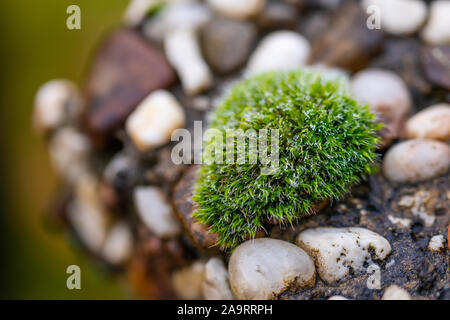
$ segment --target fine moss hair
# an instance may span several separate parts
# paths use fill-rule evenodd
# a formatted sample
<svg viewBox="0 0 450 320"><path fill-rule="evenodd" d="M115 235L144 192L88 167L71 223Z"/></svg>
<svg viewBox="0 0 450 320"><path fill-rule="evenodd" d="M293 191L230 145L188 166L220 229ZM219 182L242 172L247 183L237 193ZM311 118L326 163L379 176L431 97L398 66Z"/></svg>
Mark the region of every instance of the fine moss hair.
<svg viewBox="0 0 450 320"><path fill-rule="evenodd" d="M313 213L315 204L326 199L341 198L349 189L350 185L358 181L363 176L374 171L375 151L378 140L376 132L379 128L367 106L360 105L350 96L347 82L334 78L328 78L310 70L288 71L262 73L234 85L212 114L211 122L209 127L223 131L231 129L279 129L279 167L272 175L261 174L261 163L252 164L247 161L243 164L218 164L208 159L209 154L204 155L204 163L199 171L192 198L199 206L193 215L198 221L210 227L210 231L219 235L218 244L226 248L233 248L245 239L253 238L258 230L262 229L265 222L292 223L299 218ZM213 142L207 140L205 149Z"/></svg>

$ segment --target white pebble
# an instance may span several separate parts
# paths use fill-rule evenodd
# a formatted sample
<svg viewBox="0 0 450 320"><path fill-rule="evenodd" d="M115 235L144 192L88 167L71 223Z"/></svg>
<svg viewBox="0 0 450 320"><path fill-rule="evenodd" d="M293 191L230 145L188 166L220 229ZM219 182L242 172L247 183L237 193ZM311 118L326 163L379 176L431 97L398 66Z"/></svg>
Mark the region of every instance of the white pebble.
<svg viewBox="0 0 450 320"><path fill-rule="evenodd" d="M253 74L265 71L271 71L295 69L305 65L310 53L310 44L303 36L293 31L275 31L264 37L254 52L249 59L247 70L247 74Z"/></svg>
<svg viewBox="0 0 450 320"><path fill-rule="evenodd" d="M35 128L40 132L47 132L73 120L79 115L81 108L81 95L77 86L71 81L63 79L57 79L55 80L51 80L40 87L36 94L34 102L34 107L33 120Z"/></svg>
<svg viewBox="0 0 450 320"><path fill-rule="evenodd" d="M396 285L390 285L385 291L382 297L382 300L411 300L411 297L408 292L404 289Z"/></svg>
<svg viewBox="0 0 450 320"><path fill-rule="evenodd" d="M383 161L383 170L384 174L390 181L399 182L416 182L426 180L437 176L447 172L450 165L450 148L445 144L439 141L415 139L399 143L390 148L386 154Z"/></svg>
<svg viewBox="0 0 450 320"><path fill-rule="evenodd" d="M91 147L89 140L85 135L70 127L65 127L56 131L52 137L49 144L49 152L51 161L54 168L58 173L61 176L69 183L74 183L89 171L88 166L89 168L88 160Z"/></svg>
<svg viewBox="0 0 450 320"><path fill-rule="evenodd" d="M246 19L254 16L258 14L265 6L266 0L211 0L207 0L207 2L213 10L222 15L234 19Z"/></svg>
<svg viewBox="0 0 450 320"><path fill-rule="evenodd" d="M432 1L430 8L430 12L428 21L422 32L422 38L427 42L431 44L438 45L450 44L450 3L448 0L444 0L440 1Z"/></svg>
<svg viewBox="0 0 450 320"><path fill-rule="evenodd" d="M391 252L391 247L388 241L378 234L369 230L362 228L336 228L322 227L318 228L308 229L300 233L297 237L297 245L314 257L318 272L321 278L329 283L333 283L346 277L349 273L350 267L356 272L364 270L364 262L369 262L371 258L368 248L372 248L377 259L382 260Z"/></svg>
<svg viewBox="0 0 450 320"><path fill-rule="evenodd" d="M409 208L413 206L414 204L414 197L410 196L403 196L398 203L398 205L402 207Z"/></svg>
<svg viewBox="0 0 450 320"><path fill-rule="evenodd" d="M105 242L102 249L102 255L110 264L117 265L126 262L131 255L133 246L133 239L131 231L129 226L124 222L117 222L111 229L108 233L106 237Z"/></svg>
<svg viewBox="0 0 450 320"><path fill-rule="evenodd" d="M188 29L178 29L169 33L164 39L164 44L166 55L170 64L174 67L180 77L183 88L187 94L194 95L199 93L209 88L212 83L212 75L208 66L202 57L196 33L192 30Z"/></svg>
<svg viewBox="0 0 450 320"><path fill-rule="evenodd" d="M361 2L365 11L370 6L377 6L380 10L380 16L381 28L386 32L395 35L405 35L414 33L422 26L427 16L427 5L421 0L365 0Z"/></svg>
<svg viewBox="0 0 450 320"><path fill-rule="evenodd" d="M207 6L203 4L190 2L177 2L175 3L167 4L158 15L147 21L143 26L143 33L150 39L161 43L166 35L178 29L187 29L196 31L211 19L211 13Z"/></svg>
<svg viewBox="0 0 450 320"><path fill-rule="evenodd" d="M205 263L201 261L197 261L191 265L183 268L174 272L172 276L172 282L174 290L178 298L185 300L197 300L203 298L202 293L202 284L204 280L205 268Z"/></svg>
<svg viewBox="0 0 450 320"><path fill-rule="evenodd" d="M429 107L417 113L406 122L406 137L410 139L413 138L421 138L439 140L445 141L450 140L450 104L440 103Z"/></svg>
<svg viewBox="0 0 450 320"><path fill-rule="evenodd" d="M231 256L229 263L229 272L231 287L233 291L234 295L237 299L261 299L265 300L270 299L275 299L279 294L288 289L298 289L312 286L315 282L315 270L313 261L303 250L288 242L267 238L260 238L247 241L238 246Z"/></svg>
<svg viewBox="0 0 450 320"><path fill-rule="evenodd" d="M337 295L331 297L327 300L352 300L350 299L349 299L343 296Z"/></svg>
<svg viewBox="0 0 450 320"><path fill-rule="evenodd" d="M128 118L125 125L127 133L130 137L139 151L147 151L165 144L169 142L173 131L184 126L185 122L185 114L183 109L175 98L170 92L163 90L158 90L148 95L137 107Z"/></svg>
<svg viewBox="0 0 450 320"><path fill-rule="evenodd" d="M205 275L203 280L202 287L203 297L207 300L234 300L233 295L230 286L229 281L229 277L228 272L222 260L218 258L212 258L205 264Z"/></svg>
<svg viewBox="0 0 450 320"><path fill-rule="evenodd" d="M354 97L360 104L368 104L372 112L381 120L387 124L386 128L391 132L393 136L398 136L402 122L409 112L411 108L411 98L407 86L401 78L393 72L388 70L372 68L374 69L366 69L359 72L352 77L351 84L351 89Z"/></svg>
<svg viewBox="0 0 450 320"><path fill-rule="evenodd" d="M146 187L136 187L133 194L135 207L138 215L147 227L158 236L165 237L173 237L178 235L181 230L179 222L174 213L163 192L159 188L150 186Z"/></svg>
<svg viewBox="0 0 450 320"><path fill-rule="evenodd" d="M410 219L405 218L401 218L395 217L391 215L388 215L388 220L392 223L403 228L409 228L412 222Z"/></svg>
<svg viewBox="0 0 450 320"><path fill-rule="evenodd" d="M445 246L445 239L443 235L436 235L431 238L429 243L428 245L428 249L433 252L440 252L444 250Z"/></svg>
<svg viewBox="0 0 450 320"><path fill-rule="evenodd" d="M75 187L75 197L68 207L68 219L84 245L93 252L100 252L106 237L107 230L108 218L104 210L98 197L98 181L93 177L85 175L79 179Z"/></svg>
<svg viewBox="0 0 450 320"><path fill-rule="evenodd" d="M396 262L395 259L391 259L390 261L386 263L385 268L386 269L388 269L395 265Z"/></svg>

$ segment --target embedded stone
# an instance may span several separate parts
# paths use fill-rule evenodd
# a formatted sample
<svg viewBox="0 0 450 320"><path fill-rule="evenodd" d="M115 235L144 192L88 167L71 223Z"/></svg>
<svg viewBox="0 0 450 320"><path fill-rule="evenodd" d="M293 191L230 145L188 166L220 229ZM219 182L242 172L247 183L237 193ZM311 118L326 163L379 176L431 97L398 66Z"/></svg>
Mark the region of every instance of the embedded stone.
<svg viewBox="0 0 450 320"><path fill-rule="evenodd" d="M85 89L86 107L84 114L84 121L87 130L90 134L96 146L103 146L111 136L125 121L128 116L149 93L156 90L170 87L176 81L176 75L162 54L152 47L134 31L126 30L117 30L108 36L100 47L92 64Z"/></svg>
<svg viewBox="0 0 450 320"><path fill-rule="evenodd" d="M391 253L391 247L388 241L378 234L367 229L361 228L342 228L320 227L304 230L297 236L296 243L314 258L320 277L328 283L334 283L345 278L350 274L350 270L356 272L360 272L365 269L364 264L372 261L370 250L372 250L375 258L379 260L385 259Z"/></svg>
<svg viewBox="0 0 450 320"><path fill-rule="evenodd" d="M275 299L283 292L290 289L299 289L313 286L315 282L315 272L314 263L307 253L298 247L288 242L269 238L259 238L261 239L249 240L241 244L234 250L229 262L229 272L231 287L236 298L239 299L260 300Z"/></svg>

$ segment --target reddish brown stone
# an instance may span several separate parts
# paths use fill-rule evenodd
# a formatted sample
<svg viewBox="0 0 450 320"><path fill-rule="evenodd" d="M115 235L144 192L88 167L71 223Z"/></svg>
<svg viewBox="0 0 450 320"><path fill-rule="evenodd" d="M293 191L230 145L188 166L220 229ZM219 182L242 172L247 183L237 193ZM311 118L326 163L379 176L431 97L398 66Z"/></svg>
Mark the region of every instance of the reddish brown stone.
<svg viewBox="0 0 450 320"><path fill-rule="evenodd" d="M163 54L149 46L138 34L130 30L117 30L108 36L101 46L92 65L85 88L86 106L84 113L84 120L87 131L91 134L94 142L97 146L104 144L105 140L112 132L123 124L129 114L133 111L137 104L151 92L155 90L170 87L176 80L175 73L166 60Z"/></svg>
<svg viewBox="0 0 450 320"><path fill-rule="evenodd" d="M195 210L195 204L191 199L193 186L197 178L197 172L198 166L190 166L184 174L181 179L175 187L173 193L173 202L174 210L194 244L201 249L209 249L215 246L218 239L218 235L213 233L209 233L208 226L199 223L192 215Z"/></svg>
<svg viewBox="0 0 450 320"><path fill-rule="evenodd" d="M376 54L381 47L383 36L380 30L372 30L368 29L366 24L367 18L366 14L361 9L357 3L349 2L339 8L331 19L332 23L324 34L318 37L312 44L312 61L349 70L356 71L365 67L372 55Z"/></svg>
<svg viewBox="0 0 450 320"><path fill-rule="evenodd" d="M172 280L171 276L172 272L188 264L191 260L187 249L180 241L175 239L169 240L164 240L154 235L150 235L144 239L141 239L139 248L129 264L127 275L130 282L134 290L138 296L147 299L177 299L172 286Z"/></svg>

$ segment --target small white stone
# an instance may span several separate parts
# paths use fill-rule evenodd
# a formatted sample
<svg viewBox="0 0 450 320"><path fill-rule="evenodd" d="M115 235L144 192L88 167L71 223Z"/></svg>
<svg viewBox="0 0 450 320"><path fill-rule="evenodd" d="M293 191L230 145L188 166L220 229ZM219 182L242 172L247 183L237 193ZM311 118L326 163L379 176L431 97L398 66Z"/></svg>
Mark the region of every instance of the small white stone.
<svg viewBox="0 0 450 320"><path fill-rule="evenodd" d="M105 242L102 249L102 256L110 263L114 265L122 264L127 261L130 256L132 252L133 243L133 239L131 231L129 226L124 222L117 222L111 229L106 237Z"/></svg>
<svg viewBox="0 0 450 320"><path fill-rule="evenodd" d="M390 285L385 291L382 297L382 300L411 300L411 297L408 292L404 289L396 285Z"/></svg>
<svg viewBox="0 0 450 320"><path fill-rule="evenodd" d="M353 76L351 80L351 90L355 99L362 104L368 104L372 112L387 125L386 129L390 131L393 136L397 136L400 134L401 124L404 119L410 111L411 107L411 98L407 86L401 78L393 72L388 70L372 68L374 69L364 69Z"/></svg>
<svg viewBox="0 0 450 320"><path fill-rule="evenodd" d="M218 258L212 258L205 264L205 275L203 280L202 287L203 297L207 300L234 300L233 295L230 286L229 281L229 277L228 272L224 265L223 261Z"/></svg>
<svg viewBox="0 0 450 320"><path fill-rule="evenodd" d="M70 127L65 127L56 131L52 137L49 144L49 152L51 161L54 168L58 173L61 176L69 183L74 183L89 171L88 166L89 168L88 160L91 147L89 140L85 135Z"/></svg>
<svg viewBox="0 0 450 320"><path fill-rule="evenodd" d="M205 270L205 263L201 261L197 261L191 265L183 268L174 272L172 276L172 281L174 290L178 298L185 300L197 300L203 298L202 293L202 284L204 280Z"/></svg>
<svg viewBox="0 0 450 320"><path fill-rule="evenodd" d="M98 197L98 182L93 176L85 175L79 179L75 187L75 197L68 207L68 219L83 243L88 248L93 252L100 252L106 237L108 221L108 218L104 210Z"/></svg>
<svg viewBox="0 0 450 320"><path fill-rule="evenodd" d="M349 299L343 296L337 295L331 297L327 300L352 300L350 299Z"/></svg>
<svg viewBox="0 0 450 320"><path fill-rule="evenodd" d="M247 74L254 74L265 71L271 71L295 69L305 65L310 53L310 44L303 36L293 31L275 31L264 37L254 52L249 59L247 70Z"/></svg>
<svg viewBox="0 0 450 320"><path fill-rule="evenodd" d="M390 261L386 263L385 268L388 269L393 266L394 266L396 262L395 259L391 259Z"/></svg>
<svg viewBox="0 0 450 320"><path fill-rule="evenodd" d="M406 130L406 137L410 139L419 138L431 139L445 141L450 140L450 104L440 103L429 107L419 112L409 119L406 123L405 132Z"/></svg>
<svg viewBox="0 0 450 320"><path fill-rule="evenodd" d="M414 197L410 196L403 196L398 203L398 205L403 207L408 208L412 207L414 204Z"/></svg>
<svg viewBox="0 0 450 320"><path fill-rule="evenodd" d="M175 97L169 92L164 90L158 90L148 95L137 107L128 118L125 125L127 133L130 137L139 151L147 151L170 142L172 132L177 129L183 127L185 123L185 114L183 109L177 101Z"/></svg>
<svg viewBox="0 0 450 320"><path fill-rule="evenodd" d="M444 250L445 246L445 239L443 235L436 235L431 238L429 243L428 245L428 249L433 252L440 252Z"/></svg>
<svg viewBox="0 0 450 320"><path fill-rule="evenodd" d="M77 86L71 81L63 79L55 79L57 80L52 80L42 85L37 92L35 97L34 104L33 122L36 129L40 132L47 132L73 120L78 116L81 108L81 95Z"/></svg>
<svg viewBox="0 0 450 320"><path fill-rule="evenodd" d="M432 1L430 8L430 12L428 21L422 32L422 38L427 42L431 44L438 45L444 45L450 43L450 2L447 0L443 0L439 1Z"/></svg>
<svg viewBox="0 0 450 320"><path fill-rule="evenodd" d="M415 139L402 142L390 148L386 154L383 161L383 170L384 174L390 181L399 182L416 182L426 180L447 172L450 165L450 148L445 144L439 141Z"/></svg>
<svg viewBox="0 0 450 320"><path fill-rule="evenodd" d="M141 219L148 228L157 235L163 237L173 237L178 235L181 230L179 222L174 213L163 192L158 187L145 187L136 187L133 194L135 207L138 214Z"/></svg>
<svg viewBox="0 0 450 320"><path fill-rule="evenodd" d="M174 2L176 3L167 4L158 15L147 21L143 26L143 34L153 41L162 42L166 35L178 29L187 29L196 31L208 22L211 18L211 13L207 6L201 3L185 2Z"/></svg>
<svg viewBox="0 0 450 320"><path fill-rule="evenodd" d="M370 6L375 6L379 8L380 14L381 28L386 32L395 35L405 35L415 33L423 24L427 15L427 6L423 1L419 0L363 0L362 5L365 11Z"/></svg>
<svg viewBox="0 0 450 320"><path fill-rule="evenodd" d="M392 216L393 215L387 215L388 219L390 222L403 228L409 228L412 222L410 219L404 218L400 218Z"/></svg>
<svg viewBox="0 0 450 320"><path fill-rule="evenodd" d="M315 270L313 261L303 250L288 242L269 238L260 238L247 241L238 246L231 256L229 263L229 270L230 282L234 295L238 299L275 299L279 294L288 289L296 289L312 286L315 282Z"/></svg>
<svg viewBox="0 0 450 320"><path fill-rule="evenodd" d="M364 262L371 260L371 255L368 248L372 248L377 259L382 260L391 252L391 247L388 241L378 234L369 230L362 228L334 228L323 227L319 228L308 229L300 233L297 237L297 244L307 252L314 258L320 277L328 283L333 283L346 277L349 273L350 267L356 272L364 270Z"/></svg>
<svg viewBox="0 0 450 320"><path fill-rule="evenodd" d="M183 88L187 94L194 95L199 93L209 88L212 83L212 75L208 66L202 57L196 33L192 30L188 29L178 29L169 33L164 39L164 45L167 58L169 62L175 69L180 77Z"/></svg>
<svg viewBox="0 0 450 320"><path fill-rule="evenodd" d="M246 19L254 16L258 14L265 6L266 0L211 0L207 0L207 2L213 10L222 15L234 19Z"/></svg>

